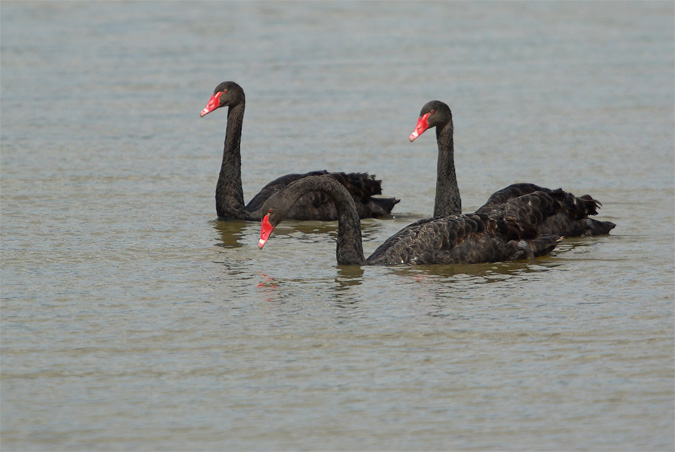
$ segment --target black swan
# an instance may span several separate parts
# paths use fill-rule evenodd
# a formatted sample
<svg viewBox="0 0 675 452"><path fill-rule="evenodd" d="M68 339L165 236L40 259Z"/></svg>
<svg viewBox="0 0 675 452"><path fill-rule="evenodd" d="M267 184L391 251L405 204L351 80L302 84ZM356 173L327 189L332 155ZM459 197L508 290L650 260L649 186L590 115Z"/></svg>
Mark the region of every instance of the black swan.
<svg viewBox="0 0 675 452"><path fill-rule="evenodd" d="M461 200L454 167L453 123L451 110L448 105L437 100L426 103L421 111L415 128L409 138L411 142L429 128L436 127L438 153L436 196L433 216L461 215ZM538 227L539 233L543 235L558 235L570 237L608 234L616 225L608 221L600 221L588 218L589 215L596 215L601 203L588 195L577 197L571 196L574 202L563 205L559 212L545 219ZM516 183L492 194L487 202L474 213L479 214L488 214L500 204L521 196L537 192L544 192L550 194L554 190L527 183Z"/></svg>
<svg viewBox="0 0 675 452"><path fill-rule="evenodd" d="M263 207L264 216L261 223L261 232L258 247L262 249L273 230L287 215L294 205L306 192L319 191L326 194L336 205L338 217L338 233L336 255L338 265L457 264L492 262L530 258L546 254L553 250L561 239L561 236L539 236L535 227L544 219L556 213L562 203L554 198L569 196L561 190L550 193L537 192L510 200L487 214L452 215L444 217L420 220L406 227L388 239L366 260L363 252L360 222L353 199L344 187L328 176L304 177L269 197Z"/></svg>
<svg viewBox="0 0 675 452"><path fill-rule="evenodd" d="M243 118L245 109L245 95L243 90L236 82L226 81L217 86L206 106L201 112L201 117L221 107L228 106L227 123L222 163L216 189L216 206L218 218L222 220L246 220L257 221L261 219L260 209L265 200L271 195L296 180L312 175L328 174L344 185L355 199L359 215L363 218L379 218L389 215L394 206L399 200L395 198L376 198L372 196L381 194L381 181L375 179L375 176L362 173L329 173L325 171L317 171L304 174L291 174L280 177L268 184L245 206L241 178L241 161L240 148ZM338 216L331 201L321 193L307 193L289 214L289 218L300 220L335 220Z"/></svg>

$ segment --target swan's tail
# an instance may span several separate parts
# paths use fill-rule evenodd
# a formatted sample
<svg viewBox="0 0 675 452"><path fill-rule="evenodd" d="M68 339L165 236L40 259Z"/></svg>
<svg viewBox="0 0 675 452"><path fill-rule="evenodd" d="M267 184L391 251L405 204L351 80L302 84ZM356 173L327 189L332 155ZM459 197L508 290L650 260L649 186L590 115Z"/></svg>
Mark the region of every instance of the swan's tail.
<svg viewBox="0 0 675 452"><path fill-rule="evenodd" d="M330 175L344 185L357 202L357 206L360 218L380 218L390 216L391 212L394 207L400 200L396 198L374 198L373 195L378 195L382 193L381 180L376 179L375 175L371 175L366 173L330 173Z"/></svg>
<svg viewBox="0 0 675 452"><path fill-rule="evenodd" d="M381 218L390 216L392 210L396 204L400 202L400 200L396 198L371 198L370 202L366 206L370 209L370 213L369 217L377 218Z"/></svg>
<svg viewBox="0 0 675 452"><path fill-rule="evenodd" d="M607 221L601 221L593 219L586 219L581 221L585 222L585 227L583 235L587 236L606 235L617 225L613 222Z"/></svg>
<svg viewBox="0 0 675 452"><path fill-rule="evenodd" d="M554 235L545 235L529 241L522 240L518 242L518 248L523 252L516 257L519 258L527 258L532 262L537 257L546 255L553 251L563 238L562 236Z"/></svg>

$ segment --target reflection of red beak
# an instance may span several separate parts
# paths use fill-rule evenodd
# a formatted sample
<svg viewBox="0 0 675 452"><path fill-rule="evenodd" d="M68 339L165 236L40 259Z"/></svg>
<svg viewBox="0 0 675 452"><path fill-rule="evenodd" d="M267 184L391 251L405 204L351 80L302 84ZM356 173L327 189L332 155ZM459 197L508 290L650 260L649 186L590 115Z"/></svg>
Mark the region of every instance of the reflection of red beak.
<svg viewBox="0 0 675 452"><path fill-rule="evenodd" d="M274 228L269 221L269 213L262 218L261 224L261 229L260 238L258 244L258 249L262 249L269 238Z"/></svg>
<svg viewBox="0 0 675 452"><path fill-rule="evenodd" d="M421 134L428 129L428 118L431 113L427 113L419 117L418 121L414 130L409 138L410 142L414 141Z"/></svg>
<svg viewBox="0 0 675 452"><path fill-rule="evenodd" d="M219 99L223 93L221 92L217 92L212 95L205 108L201 111L200 116L202 117L220 107L220 103Z"/></svg>

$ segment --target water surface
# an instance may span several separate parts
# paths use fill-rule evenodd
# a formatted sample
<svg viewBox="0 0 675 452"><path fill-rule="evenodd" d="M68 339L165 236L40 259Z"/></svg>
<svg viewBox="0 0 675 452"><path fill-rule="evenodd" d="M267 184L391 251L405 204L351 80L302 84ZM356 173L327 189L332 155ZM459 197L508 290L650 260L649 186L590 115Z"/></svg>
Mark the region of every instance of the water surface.
<svg viewBox="0 0 675 452"><path fill-rule="evenodd" d="M2 315L1 430L4 450L376 450L673 450L674 132L674 14L672 2L434 2L430 3L112 2L2 2L2 25ZM258 224L216 222L213 194L222 151L225 112L198 118L215 85L224 80L237 80L248 93L242 150L244 195L248 200L268 181L287 172L322 169L375 172L387 195L401 197L394 219L363 221L365 253L369 253L400 228L433 212L436 155L434 133L407 142L422 105L433 98L449 102L454 114L456 163L465 212L478 208L492 192L513 182L528 181L597 197L603 204L600 217L618 224L610 237L565 240L553 255L535 261L466 266L369 268L335 266L336 224L283 222L263 251L257 251Z"/></svg>

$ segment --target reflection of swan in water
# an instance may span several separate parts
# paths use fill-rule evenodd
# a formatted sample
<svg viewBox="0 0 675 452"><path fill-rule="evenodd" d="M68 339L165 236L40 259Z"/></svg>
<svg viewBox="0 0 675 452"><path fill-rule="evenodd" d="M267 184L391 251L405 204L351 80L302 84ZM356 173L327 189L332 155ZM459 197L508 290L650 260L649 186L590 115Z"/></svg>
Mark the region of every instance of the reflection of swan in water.
<svg viewBox="0 0 675 452"><path fill-rule="evenodd" d="M522 300L525 305L529 302L544 303L547 297L548 285L540 283L550 278L550 270L560 265L555 258L539 258L536 265L520 262L448 266L397 267L392 269L407 287L403 289L403 293L412 295L413 305L416 312L432 317L455 319L466 319L476 315L476 310L485 315L501 315L496 311L492 308L520 311L521 307L510 298L513 290L519 287L528 287L528 294L533 291L532 287L539 287L540 293Z"/></svg>
<svg viewBox="0 0 675 452"><path fill-rule="evenodd" d="M213 226L215 230L219 232L221 238L221 242L215 245L226 248L239 248L243 246L240 240L243 235L243 232L247 225L246 221L242 220L240 221L231 221L227 222L219 221L213 221Z"/></svg>
<svg viewBox="0 0 675 452"><path fill-rule="evenodd" d="M362 284L364 272L363 268L359 266L337 266L338 271L335 280L337 284L336 289L338 291L344 291L349 290L353 286L358 286Z"/></svg>
<svg viewBox="0 0 675 452"><path fill-rule="evenodd" d="M392 269L396 274L407 279L410 283L426 281L434 281L451 287L454 283L469 284L473 286L509 280L516 280L541 273L547 272L551 269L560 265L552 256L537 258L536 265L524 261L516 262L504 262L441 266L430 265L410 267L396 267Z"/></svg>

